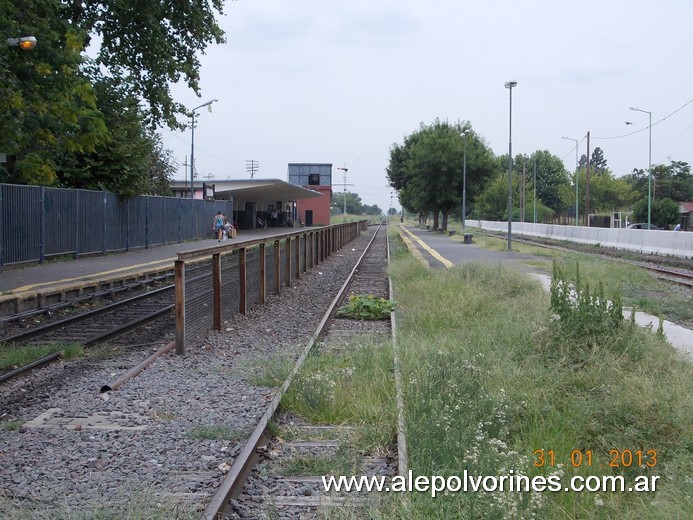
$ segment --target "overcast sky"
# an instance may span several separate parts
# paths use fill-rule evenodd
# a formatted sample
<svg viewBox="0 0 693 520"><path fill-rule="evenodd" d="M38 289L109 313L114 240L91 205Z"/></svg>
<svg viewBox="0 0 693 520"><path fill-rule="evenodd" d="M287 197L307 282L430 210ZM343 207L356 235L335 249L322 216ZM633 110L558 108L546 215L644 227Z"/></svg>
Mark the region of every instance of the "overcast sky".
<svg viewBox="0 0 693 520"><path fill-rule="evenodd" d="M385 176L390 146L437 118L452 122L467 120L497 155L508 153L509 91L503 86L508 79L519 82L513 90L512 127L513 154L547 150L562 159L570 172L575 166L574 143L561 137L580 139L579 155L586 153L585 133L591 132L591 150L600 146L612 171L617 177L648 165L648 114L628 109L635 106L652 113L652 163L693 162L693 101L693 66L693 0L496 0L474 1L452 0L244 0L226 3L226 14L220 21L228 43L210 48L201 59L201 98L181 85L173 87L175 98L191 108L217 97L212 113L200 110L195 133L195 163L199 178L247 179L246 161L257 161L260 169L254 178L286 178L289 162L332 162L334 185L345 182L338 167L348 167L347 190L359 194L364 204L401 207ZM164 143L181 165L176 178L183 179L190 154L190 130L183 132L162 131Z"/></svg>

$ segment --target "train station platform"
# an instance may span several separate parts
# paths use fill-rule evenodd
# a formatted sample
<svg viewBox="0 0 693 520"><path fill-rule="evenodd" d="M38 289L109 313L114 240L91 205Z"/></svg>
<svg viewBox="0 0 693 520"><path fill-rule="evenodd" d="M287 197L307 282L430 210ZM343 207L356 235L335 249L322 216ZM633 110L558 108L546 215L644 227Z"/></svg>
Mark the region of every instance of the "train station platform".
<svg viewBox="0 0 693 520"><path fill-rule="evenodd" d="M58 303L69 297L97 292L124 285L153 276L172 271L178 253L206 249L220 244L215 237L201 240L142 248L126 252L116 252L104 255L83 256L73 260L58 259L46 261L42 264L3 266L0 271L0 318L6 316ZM297 232L305 228L263 228L240 230L235 238L226 240L221 244L241 243L274 236L279 237Z"/></svg>
<svg viewBox="0 0 693 520"><path fill-rule="evenodd" d="M400 225L398 229L409 250L432 268L449 268L467 262L480 262L507 265L529 274L538 279L546 290L550 291L551 275L539 266L548 260L533 255L520 253L516 251L502 251L492 250L458 240L452 240L450 236L420 228L416 226L408 226ZM672 345L687 356L689 360L693 362L693 331L664 319L663 326L666 337ZM657 330L659 323L659 318L642 312L636 312L636 322L643 327L652 326L653 330ZM624 315L630 316L631 308L624 308Z"/></svg>

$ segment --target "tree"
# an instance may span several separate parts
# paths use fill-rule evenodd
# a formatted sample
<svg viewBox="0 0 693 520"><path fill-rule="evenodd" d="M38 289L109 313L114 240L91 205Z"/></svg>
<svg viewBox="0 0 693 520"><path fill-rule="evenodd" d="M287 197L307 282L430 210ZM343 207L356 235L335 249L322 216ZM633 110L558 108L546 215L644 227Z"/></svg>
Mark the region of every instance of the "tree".
<svg viewBox="0 0 693 520"><path fill-rule="evenodd" d="M624 178L615 179L609 169L601 174L590 176L590 212L594 213L630 210L631 205L638 199L638 194ZM586 190L586 173L584 169L578 171L578 189L579 215L584 218ZM566 208L574 215L575 201L575 189L574 184L571 186L565 186L561 188L561 198Z"/></svg>
<svg viewBox="0 0 693 520"><path fill-rule="evenodd" d="M148 179L149 180L147 194L167 196L172 194L171 186L171 182L178 166L172 156L172 152L164 148L159 135L156 135L152 140L153 145L149 163L150 165Z"/></svg>
<svg viewBox="0 0 693 520"><path fill-rule="evenodd" d="M421 216L433 211L435 227L447 228L448 217L452 210L461 207L465 148L467 158L466 179L467 197L470 202L480 193L495 167L493 155L486 144L472 129L468 122L452 124L437 120L429 126L421 124L419 130L406 137L403 144L391 147L390 161L387 171L391 186L399 190L399 201L405 209L417 213ZM438 213L442 214L442 222L439 226Z"/></svg>
<svg viewBox="0 0 693 520"><path fill-rule="evenodd" d="M591 159L591 171L596 175L602 174L608 171L607 160L605 159L603 151L600 147L596 147L593 151Z"/></svg>
<svg viewBox="0 0 693 520"><path fill-rule="evenodd" d="M361 215L364 211L360 196L358 194L350 192L342 193L344 192L335 192L332 196L331 208L332 208L331 214L336 215L342 214L344 210L344 201L346 197L346 213L353 215Z"/></svg>
<svg viewBox="0 0 693 520"><path fill-rule="evenodd" d="M532 165L527 175L532 177L533 184L533 170L535 163L537 174L537 198L541 200L544 205L558 212L564 210L564 204L560 195L561 186L570 186L570 179L561 159L546 150L540 150L533 153L529 159L528 164Z"/></svg>
<svg viewBox="0 0 693 520"><path fill-rule="evenodd" d="M14 48L4 48L0 54L0 68L4 73L0 103L1 120L13 122L0 128L0 150L9 156L0 177L5 182L51 185L59 185L57 159L60 154L75 154L93 151L96 145L106 139L107 131L103 117L97 107L96 94L89 81L81 72L84 35L60 18L61 6L58 0L14 2L0 0L0 34L40 34L40 41L36 48L28 53Z"/></svg>
<svg viewBox="0 0 693 520"><path fill-rule="evenodd" d="M188 114L186 108L172 99L169 85L183 80L194 92L199 93L199 64L198 53L203 53L209 44L225 42L223 33L214 16L223 14L224 0L212 0L189 2L162 0L104 0L100 1L64 0L62 4L62 19L85 35L85 45L89 44L92 36L98 36L100 41L96 63L124 85L132 96L147 102L147 120L153 126L163 122L172 128L182 128L181 124L176 121L176 114Z"/></svg>
<svg viewBox="0 0 693 520"><path fill-rule="evenodd" d="M602 150L600 147L596 147L593 151L591 155L590 162L590 174L600 174L604 172L608 169L607 162L605 158ZM586 169L587 163L587 154L582 154L579 159L578 168L581 169Z"/></svg>
<svg viewBox="0 0 693 520"><path fill-rule="evenodd" d="M651 207L651 223L662 229L668 229L680 221L679 205L668 197L652 202ZM633 222L647 223L648 219L648 201L645 199L640 199L633 207Z"/></svg>
<svg viewBox="0 0 693 520"><path fill-rule="evenodd" d="M480 218L491 220L507 220L508 192L507 171L503 174L497 174L488 184L482 194L478 198L474 210L474 215ZM512 186L515 192L516 186Z"/></svg>
<svg viewBox="0 0 693 520"><path fill-rule="evenodd" d="M653 165L652 172L652 198L656 200L666 197L678 202L693 200L693 176L691 173L691 168L688 163L680 161L672 161L670 165ZM648 193L649 173L641 169L635 169L632 174L622 177L642 198L647 199Z"/></svg>
<svg viewBox="0 0 693 520"><path fill-rule="evenodd" d="M0 127L0 150L8 154L7 162L0 170L0 182L112 190L125 196L164 190L160 182L152 184L152 168L158 159L168 161L155 177L170 166L170 156L159 147L151 127L162 122L172 127L182 127L175 119L175 113L186 113L185 108L172 101L168 85L184 76L193 90L197 91L199 62L196 57L210 42L223 42L223 35L214 18L215 11L221 13L222 1L216 0L201 5L157 0L93 2L49 0L0 1L0 34L14 35L35 34L40 42L33 51L24 53L7 47L0 55L0 73L4 74L0 88L0 118L13 124ZM97 60L93 64L84 53L94 34L102 38Z"/></svg>
<svg viewBox="0 0 693 520"><path fill-rule="evenodd" d="M383 211L377 205L363 205L363 207L362 212L367 215L372 215L379 216L383 214ZM396 209L395 212L396 214Z"/></svg>

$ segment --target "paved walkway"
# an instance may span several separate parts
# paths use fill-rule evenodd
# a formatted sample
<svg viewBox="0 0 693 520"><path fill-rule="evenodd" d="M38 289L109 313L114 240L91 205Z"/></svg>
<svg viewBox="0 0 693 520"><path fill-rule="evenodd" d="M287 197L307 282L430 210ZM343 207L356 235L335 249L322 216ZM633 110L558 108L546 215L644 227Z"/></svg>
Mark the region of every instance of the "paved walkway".
<svg viewBox="0 0 693 520"><path fill-rule="evenodd" d="M459 238L454 240L449 236L416 227L399 226L400 234L413 252L429 264L433 268L448 268L468 262L500 263L528 273L539 279L546 290L550 289L551 275L537 267L532 267L527 264L527 260L542 261L541 257L512 251L496 251L480 247L474 244L464 244ZM664 319L663 328L668 341L676 348L687 355L689 359L693 361L693 331L668 321ZM642 312L636 312L636 322L642 326L652 325L653 330L657 330L659 323L659 318ZM624 315L630 319L631 308L624 308Z"/></svg>

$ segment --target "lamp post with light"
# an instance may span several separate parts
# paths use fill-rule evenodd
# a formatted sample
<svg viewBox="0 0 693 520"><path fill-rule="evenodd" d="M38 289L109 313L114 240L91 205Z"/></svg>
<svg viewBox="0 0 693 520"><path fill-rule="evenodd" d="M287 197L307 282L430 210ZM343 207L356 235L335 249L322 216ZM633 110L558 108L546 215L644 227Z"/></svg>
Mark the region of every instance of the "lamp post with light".
<svg viewBox="0 0 693 520"><path fill-rule="evenodd" d="M509 89L509 151L508 166L509 170L508 179L508 235L507 248L510 252L512 237L511 239L512 219L512 88L517 85L517 81L509 81L505 83L505 87Z"/></svg>
<svg viewBox="0 0 693 520"><path fill-rule="evenodd" d="M648 219L647 221L648 225L648 229L651 229L651 211L652 191L651 187L652 183L652 164L651 153L652 135L651 131L652 123L652 112L644 110L634 107L630 107L631 110L636 111L642 112L648 114L649 118L649 143L648 166Z"/></svg>
<svg viewBox="0 0 693 520"><path fill-rule="evenodd" d="M209 112L211 112L211 105L219 100L214 99L192 109L192 119L191 128L192 132L191 139L191 150L190 173L190 198L193 199L194 197L194 141L195 121L196 111L202 108L207 107Z"/></svg>
<svg viewBox="0 0 693 520"><path fill-rule="evenodd" d="M577 226L579 225L578 214L579 194L578 196L578 146L579 142L577 139L573 139L568 137L561 137L564 139L576 142L575 143L575 195L576 199L575 208L575 225Z"/></svg>

